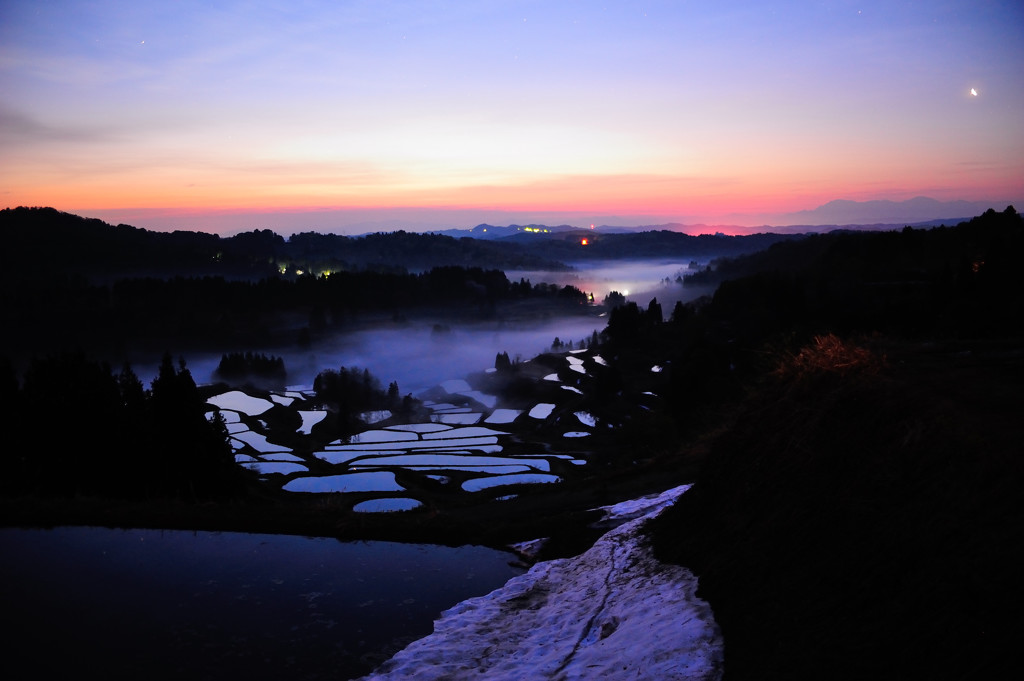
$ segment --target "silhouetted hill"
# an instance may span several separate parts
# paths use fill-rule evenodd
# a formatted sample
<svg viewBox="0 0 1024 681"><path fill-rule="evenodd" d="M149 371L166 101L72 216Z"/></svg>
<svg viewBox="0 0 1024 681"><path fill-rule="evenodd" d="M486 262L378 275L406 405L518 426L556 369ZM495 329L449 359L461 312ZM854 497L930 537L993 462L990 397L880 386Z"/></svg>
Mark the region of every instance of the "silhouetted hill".
<svg viewBox="0 0 1024 681"><path fill-rule="evenodd" d="M724 635L726 679L993 679L1016 666L1024 590L1014 571L1024 519L1018 493L1024 481L1021 381L1024 377L1024 272L1016 259L1024 244L1024 222L1012 207L998 213L994 209L953 227L880 233L836 233L775 246L718 271L725 279L704 307L674 316L683 320L669 362L681 395L697 393L696 404L708 410L717 386L741 384L718 400L716 429L701 445L702 462L692 489L650 527L659 557L690 567L699 577L698 595L709 601ZM685 419L694 405L680 402L676 418ZM693 457L694 445L683 443L679 457Z"/></svg>
<svg viewBox="0 0 1024 681"><path fill-rule="evenodd" d="M52 208L19 208L0 210L0 239L9 253L14 254L1 277L44 277L56 272L63 274L95 274L170 271L180 274L203 273L215 266L222 251L222 241L218 236L199 232L157 233L125 225L113 226L105 222L58 211Z"/></svg>
<svg viewBox="0 0 1024 681"><path fill-rule="evenodd" d="M252 279L287 273L367 269L422 271L439 266L456 265L503 269L566 269L565 265L548 257L511 245L437 235L397 232L352 237L308 232L292 235L288 240L266 229L225 237L199 232L154 232L126 225L113 226L96 219L90 219L47 208L18 208L0 210L0 238L11 253L18 254L5 267L4 277L46 277L55 272L110 280L127 276L221 276Z"/></svg>

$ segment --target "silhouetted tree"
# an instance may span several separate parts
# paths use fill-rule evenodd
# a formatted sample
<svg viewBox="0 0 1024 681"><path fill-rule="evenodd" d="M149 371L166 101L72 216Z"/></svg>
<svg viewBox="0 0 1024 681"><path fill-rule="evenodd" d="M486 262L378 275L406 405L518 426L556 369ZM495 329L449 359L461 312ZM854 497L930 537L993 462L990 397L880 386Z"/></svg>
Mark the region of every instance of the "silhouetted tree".
<svg viewBox="0 0 1024 681"><path fill-rule="evenodd" d="M663 313L661 305L658 302L656 298L652 298L648 306L646 316L646 322L649 324L659 324L663 322Z"/></svg>
<svg viewBox="0 0 1024 681"><path fill-rule="evenodd" d="M626 300L624 295L617 291L610 291L603 300L604 305L614 308L625 304Z"/></svg>
<svg viewBox="0 0 1024 681"><path fill-rule="evenodd" d="M506 372L512 369L512 364L507 352L500 352L496 355L494 367L499 372Z"/></svg>

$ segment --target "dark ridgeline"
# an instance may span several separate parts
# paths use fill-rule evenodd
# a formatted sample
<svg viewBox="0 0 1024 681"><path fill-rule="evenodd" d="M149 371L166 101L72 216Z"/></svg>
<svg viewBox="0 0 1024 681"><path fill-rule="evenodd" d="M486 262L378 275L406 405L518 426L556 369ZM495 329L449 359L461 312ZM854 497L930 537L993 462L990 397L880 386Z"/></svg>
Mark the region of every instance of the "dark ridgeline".
<svg viewBox="0 0 1024 681"><path fill-rule="evenodd" d="M24 278L49 278L63 273L102 282L132 277L216 276L254 280L284 274L372 270L380 272L420 272L443 266L469 266L500 270L567 271L566 261L636 259L688 256L737 255L759 251L777 242L798 239L802 235L760 234L733 237L720 234L693 236L667 230L624 233L566 232L493 240L400 231L352 236L307 232L294 234L286 238L264 228L227 237L192 231L155 232L122 224L116 226L48 208L17 207L0 210L0 234L13 256L0 274L6 282ZM587 234L588 246L581 247L578 234Z"/></svg>
<svg viewBox="0 0 1024 681"><path fill-rule="evenodd" d="M562 313L585 306L588 294L573 288L510 281L497 266L538 269L565 269L564 265L508 245L402 232L354 237L300 233L287 240L264 229L227 238L195 232L157 233L124 225L114 226L45 208L19 208L0 211L0 236L15 256L0 275L3 296L0 323L16 332L4 334L0 352L22 366L33 354L81 350L106 357L121 357L129 349L162 352L164 348L214 350L267 346L308 345L320 334L342 331L364 318L402 320L415 313L492 318L502 306L527 302Z"/></svg>

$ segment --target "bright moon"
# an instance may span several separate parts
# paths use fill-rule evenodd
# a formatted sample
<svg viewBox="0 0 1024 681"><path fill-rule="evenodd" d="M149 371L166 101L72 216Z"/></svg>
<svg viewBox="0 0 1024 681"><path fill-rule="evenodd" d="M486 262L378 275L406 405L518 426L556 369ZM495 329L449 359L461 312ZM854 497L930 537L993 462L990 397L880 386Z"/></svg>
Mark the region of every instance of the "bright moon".
<svg viewBox="0 0 1024 681"><path fill-rule="evenodd" d="M971 88L970 93L971 95L976 97L978 95L977 91L973 88Z"/></svg>

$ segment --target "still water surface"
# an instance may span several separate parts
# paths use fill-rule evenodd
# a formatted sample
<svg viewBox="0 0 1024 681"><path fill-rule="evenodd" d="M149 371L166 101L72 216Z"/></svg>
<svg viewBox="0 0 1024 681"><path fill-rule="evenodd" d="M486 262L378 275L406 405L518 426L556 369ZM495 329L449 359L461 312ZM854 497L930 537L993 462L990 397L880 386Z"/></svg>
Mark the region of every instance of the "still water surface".
<svg viewBox="0 0 1024 681"><path fill-rule="evenodd" d="M490 592L524 570L512 566L513 554L477 546L452 547L381 542L341 542L333 539L259 534L62 527L51 529L0 529L0 588L8 634L0 639L5 679L71 678L85 674L103 679L348 679L365 674L411 640L428 634L440 612L465 599Z"/></svg>

